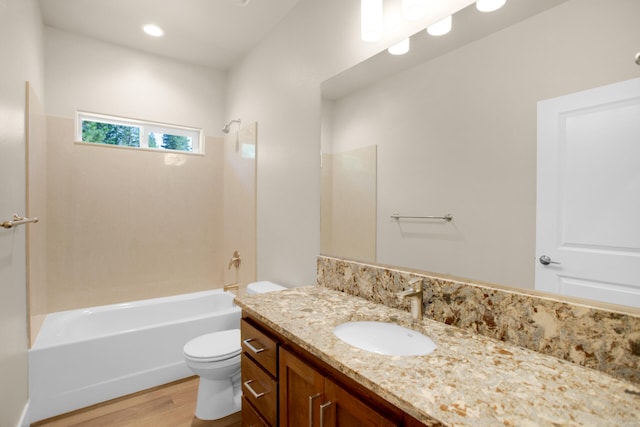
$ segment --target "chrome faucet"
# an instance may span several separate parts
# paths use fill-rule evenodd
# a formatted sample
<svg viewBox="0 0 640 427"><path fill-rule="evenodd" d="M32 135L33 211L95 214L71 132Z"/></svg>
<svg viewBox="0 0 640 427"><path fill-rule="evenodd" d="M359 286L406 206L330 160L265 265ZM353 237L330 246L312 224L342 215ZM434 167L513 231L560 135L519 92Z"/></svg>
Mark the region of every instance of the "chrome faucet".
<svg viewBox="0 0 640 427"><path fill-rule="evenodd" d="M411 287L411 289L401 292L396 295L402 299L407 298L411 298L411 313L413 320L423 320L423 278L411 278L408 282Z"/></svg>

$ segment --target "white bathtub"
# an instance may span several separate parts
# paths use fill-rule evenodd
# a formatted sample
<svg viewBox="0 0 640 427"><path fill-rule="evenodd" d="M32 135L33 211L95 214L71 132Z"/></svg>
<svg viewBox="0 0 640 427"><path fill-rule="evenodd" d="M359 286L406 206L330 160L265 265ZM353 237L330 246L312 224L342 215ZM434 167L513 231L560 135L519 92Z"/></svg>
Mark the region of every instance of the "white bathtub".
<svg viewBox="0 0 640 427"><path fill-rule="evenodd" d="M185 364L182 349L187 341L203 333L239 328L241 309L233 304L233 294L219 290L208 291L48 314L29 354L29 414L31 423L117 397L193 375Z"/></svg>

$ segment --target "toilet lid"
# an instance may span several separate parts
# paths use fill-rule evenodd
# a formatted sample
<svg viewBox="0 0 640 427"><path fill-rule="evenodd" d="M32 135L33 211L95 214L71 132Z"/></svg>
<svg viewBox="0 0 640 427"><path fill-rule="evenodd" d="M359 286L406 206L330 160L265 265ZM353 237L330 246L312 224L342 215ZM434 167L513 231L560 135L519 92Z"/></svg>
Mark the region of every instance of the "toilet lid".
<svg viewBox="0 0 640 427"><path fill-rule="evenodd" d="M240 329L228 330L206 334L195 338L186 343L184 347L184 355L192 359L213 361L229 359L241 353L240 336Z"/></svg>

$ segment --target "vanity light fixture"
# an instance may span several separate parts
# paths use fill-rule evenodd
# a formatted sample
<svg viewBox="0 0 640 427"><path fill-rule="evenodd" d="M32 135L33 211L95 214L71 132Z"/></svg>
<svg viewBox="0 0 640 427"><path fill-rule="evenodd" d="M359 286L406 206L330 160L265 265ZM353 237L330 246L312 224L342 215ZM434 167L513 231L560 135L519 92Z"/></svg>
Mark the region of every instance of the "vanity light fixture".
<svg viewBox="0 0 640 427"><path fill-rule="evenodd" d="M506 2L506 0L476 0L476 7L478 11L485 12L491 12L500 9Z"/></svg>
<svg viewBox="0 0 640 427"><path fill-rule="evenodd" d="M161 37L164 33L164 32L161 28L157 26L152 24L148 24L143 27L143 31L149 35L155 37Z"/></svg>
<svg viewBox="0 0 640 427"><path fill-rule="evenodd" d="M429 35L435 36L439 36L444 35L450 32L452 27L452 17L451 15L427 27L427 31Z"/></svg>
<svg viewBox="0 0 640 427"><path fill-rule="evenodd" d="M402 55L408 53L410 49L410 38L406 38L388 48L388 52L393 55Z"/></svg>
<svg viewBox="0 0 640 427"><path fill-rule="evenodd" d="M404 19L411 21L418 20L426 16L428 9L428 0L402 0L402 12Z"/></svg>
<svg viewBox="0 0 640 427"><path fill-rule="evenodd" d="M361 0L361 39L366 42L375 42L380 40L382 36L383 24L383 0Z"/></svg>

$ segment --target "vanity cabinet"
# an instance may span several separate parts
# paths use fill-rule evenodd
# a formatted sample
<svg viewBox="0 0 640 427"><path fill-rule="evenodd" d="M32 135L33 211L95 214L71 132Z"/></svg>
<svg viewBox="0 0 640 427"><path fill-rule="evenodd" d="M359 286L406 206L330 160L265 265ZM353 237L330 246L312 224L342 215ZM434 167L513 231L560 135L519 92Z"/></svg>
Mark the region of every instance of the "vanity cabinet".
<svg viewBox="0 0 640 427"><path fill-rule="evenodd" d="M243 397L242 404L242 427L363 427L385 427L398 426L411 427L424 425L363 386L354 381L254 318L244 314L241 322L242 358L241 367Z"/></svg>
<svg viewBox="0 0 640 427"><path fill-rule="evenodd" d="M326 427L357 427L361 426L382 427L397 426L401 423L394 422L380 414L364 402L299 358L284 348L279 348L279 388L280 426L285 427L313 426Z"/></svg>
<svg viewBox="0 0 640 427"><path fill-rule="evenodd" d="M262 426L266 427L277 426L278 408L278 376L277 369L278 343L269 336L242 318L241 323L241 345L242 349L241 362L241 379L243 396L242 403L242 425L247 427Z"/></svg>

